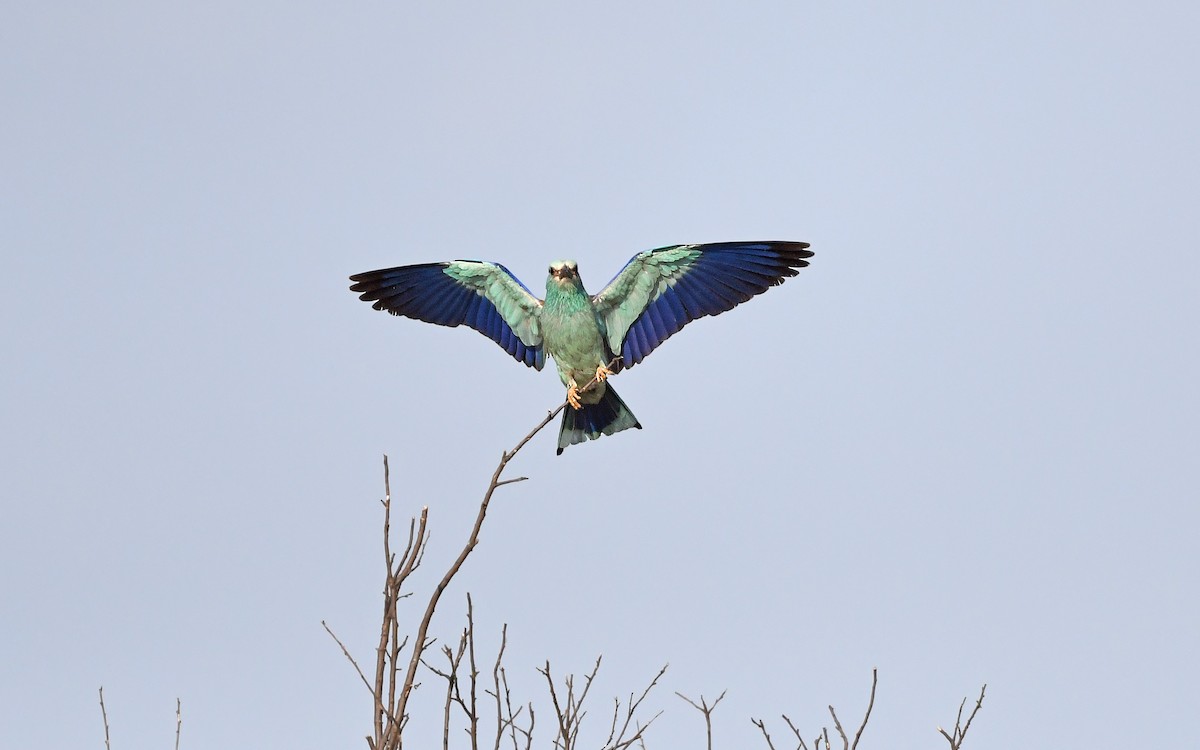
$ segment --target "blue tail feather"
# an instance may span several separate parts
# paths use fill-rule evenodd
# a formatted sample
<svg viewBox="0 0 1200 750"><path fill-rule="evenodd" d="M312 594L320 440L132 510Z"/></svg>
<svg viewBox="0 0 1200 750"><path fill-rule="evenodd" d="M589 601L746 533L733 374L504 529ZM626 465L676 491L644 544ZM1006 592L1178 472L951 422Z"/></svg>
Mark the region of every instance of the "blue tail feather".
<svg viewBox="0 0 1200 750"><path fill-rule="evenodd" d="M564 410L558 441L557 454L561 455L566 447L631 428L642 428L637 419L607 381L604 385L605 390L600 400L594 404L585 403L577 410L568 405Z"/></svg>

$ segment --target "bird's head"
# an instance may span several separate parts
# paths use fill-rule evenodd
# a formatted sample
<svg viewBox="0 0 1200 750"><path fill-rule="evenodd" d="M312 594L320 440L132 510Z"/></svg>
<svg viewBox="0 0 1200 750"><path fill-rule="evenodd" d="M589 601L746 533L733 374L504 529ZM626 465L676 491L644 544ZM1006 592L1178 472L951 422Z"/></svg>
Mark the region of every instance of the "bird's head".
<svg viewBox="0 0 1200 750"><path fill-rule="evenodd" d="M552 263L549 267L549 276L548 283L555 283L561 287L570 287L580 284L577 264L574 260L560 260Z"/></svg>

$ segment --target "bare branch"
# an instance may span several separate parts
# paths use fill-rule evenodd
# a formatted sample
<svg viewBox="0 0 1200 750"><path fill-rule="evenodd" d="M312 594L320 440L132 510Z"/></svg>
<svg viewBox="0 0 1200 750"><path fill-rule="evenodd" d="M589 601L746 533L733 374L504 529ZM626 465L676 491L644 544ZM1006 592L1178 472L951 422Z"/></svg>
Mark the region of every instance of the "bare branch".
<svg viewBox="0 0 1200 750"><path fill-rule="evenodd" d="M686 696L676 691L676 695L691 705L703 714L706 726L707 742L707 746L708 750L712 750L712 726L711 719L712 713L725 696L727 691L723 691L710 707L706 702L703 695L700 696L700 704L698 704Z"/></svg>
<svg viewBox="0 0 1200 750"><path fill-rule="evenodd" d="M961 720L966 701L965 697L960 705L952 735L938 726L938 731L949 743L951 750L960 750L971 723L982 706L986 691L986 684L984 684L972 711L968 717L965 726Z"/></svg>
<svg viewBox="0 0 1200 750"><path fill-rule="evenodd" d="M526 739L525 750L529 750L532 746L532 740L536 717L534 711L532 702L527 704L529 712L529 725L527 730L523 730L519 727L516 728L523 733Z"/></svg>
<svg viewBox="0 0 1200 750"><path fill-rule="evenodd" d="M469 730L472 750L478 750L478 726L477 695L477 684L478 672L476 664L473 613L473 604L469 592L467 598L468 607L467 612L468 627L467 634L468 653L470 672L470 707L468 714L470 725Z"/></svg>
<svg viewBox="0 0 1200 750"><path fill-rule="evenodd" d="M664 664L635 702L631 693L627 706L625 719L623 725L614 742L606 746L604 750L622 750L637 742L641 742L644 734L658 717L663 713L660 711L643 725L639 722L634 724L635 733L625 740L625 736L631 722L640 706L668 669L669 664Z"/></svg>
<svg viewBox="0 0 1200 750"><path fill-rule="evenodd" d="M603 658L599 656L593 668L585 678L586 682L582 691L576 696L573 674L566 676L563 681L566 690L565 697L556 685L552 676L549 662L537 670L546 678L558 723L558 733L553 746L562 750L574 750L578 745L580 728L586 713L584 705ZM631 693L625 706L624 719L621 718L621 700L614 699L613 715L608 736L601 750L623 750L637 743L642 743L645 731L661 715L661 711L644 724L635 720L638 709L649 693L661 678L668 667L664 666L638 698Z"/></svg>
<svg viewBox="0 0 1200 750"><path fill-rule="evenodd" d="M496 708L496 733L493 750L500 750L501 744L506 726L503 714L503 705L501 697L501 685L500 674L503 655L507 645L507 623L502 626L501 635L501 642L492 671L494 691L492 694L495 698ZM507 683L504 689L506 699L508 696ZM514 736L514 748L516 745L515 734Z"/></svg>
<svg viewBox="0 0 1200 750"><path fill-rule="evenodd" d="M494 471L479 508L473 528L463 549L437 585L429 600L423 617L417 630L414 648L396 704L395 714L403 719L406 715L406 707L414 685L417 669L427 642L428 629L441 596L478 543L480 531L485 519L490 502L496 489L504 484L511 484L512 480L501 480L502 475L508 464L530 440L546 426L567 405L566 401L551 412L509 451L503 453ZM600 382L594 377L579 392L586 392ZM422 516L424 522L424 510Z"/></svg>
<svg viewBox="0 0 1200 750"><path fill-rule="evenodd" d="M458 688L457 673L466 648L467 631L465 629L460 637L457 653L448 646L443 646L442 651L449 663L449 672L442 672L422 659L422 664L438 675L446 679L447 683L443 714L443 747L448 750L449 746L451 715L451 707L456 701L460 706L463 705L461 695Z"/></svg>
<svg viewBox="0 0 1200 750"><path fill-rule="evenodd" d="M807 746L800 732L786 714L781 716L791 731L792 731L798 742L797 750L807 750ZM819 735L815 742L816 747L819 747L820 738Z"/></svg>
<svg viewBox="0 0 1200 750"><path fill-rule="evenodd" d="M104 728L105 742L106 750L111 750L109 732L109 728L103 694L103 688L102 685L99 689L99 701L102 712L102 716Z"/></svg>
<svg viewBox="0 0 1200 750"><path fill-rule="evenodd" d="M323 619L321 623L323 627L339 646L345 656L354 667L364 685L376 700L377 705L379 702L378 698L361 669L346 647L327 624Z"/></svg>
<svg viewBox="0 0 1200 750"><path fill-rule="evenodd" d="M448 662L448 671L443 672L423 659L421 663L428 669L447 681L446 695L443 708L443 747L448 750L451 719L451 706L455 704L460 707L467 719L469 725L466 731L472 742L473 747L477 750L478 734L478 716L476 706L476 669L471 666L470 685L470 706L462 693L459 672L464 656L470 653L473 662L474 643L473 604L468 594L467 626L461 633L457 649L453 650L448 646L443 646L442 651Z"/></svg>
<svg viewBox="0 0 1200 750"><path fill-rule="evenodd" d="M518 453L568 405L566 401L553 410L509 450L502 453L488 484L467 540L430 595L413 637L414 645L403 666L400 656L411 636L401 636L397 602L412 595L402 590L410 576L421 566L428 541L428 507L422 508L419 519L410 519L407 543L399 556L392 550L390 468L387 455L383 457L385 493L381 503L384 509L383 549L386 572L381 620L373 685L342 641L323 620L323 626L348 659L373 698L373 735L366 739L371 750L401 750L402 734L410 718L407 710L412 693L420 686L416 671L423 664L447 681L447 697L444 705L443 746L449 750L450 703L458 704L467 717L472 750L479 750L478 679L472 603L468 594L467 628L462 635L457 653L446 646L443 651L449 662L448 672L437 669L423 659L435 640L428 635L439 600L480 541L481 530L496 489L527 480L527 476L504 478L505 469ZM535 716L532 703L528 704L528 725L518 723L526 706L514 707L502 661L507 637L505 628L492 672L492 688L483 691L495 698L497 726L491 750L499 750L507 735L515 750L531 748ZM584 706L600 664L599 658L577 695L573 674L565 677L565 696L555 684L547 661L544 670L559 723L559 735L554 744L564 750L574 750L586 711ZM622 750L635 744L644 746L644 734L658 714L643 725L635 713L666 670L665 665L638 698L631 693L622 713L621 701L616 701L606 750ZM458 671L465 657L469 666L469 691L463 691ZM594 378L578 390L581 394L595 388L599 381ZM725 693L710 706L702 700L701 710L711 713ZM711 719L706 715L711 747ZM618 356L607 366L614 367L619 360Z"/></svg>
<svg viewBox="0 0 1200 750"><path fill-rule="evenodd" d="M529 716L529 724L527 729L517 724L517 720L526 707L521 705L514 713L511 698L511 692L508 685L506 671L501 665L501 660L506 644L506 624L502 630L502 641L493 675L496 680L496 692L498 707L498 718L497 735L495 750L499 750L500 745L504 731L508 729L514 750L520 750L517 735L518 731L524 737L526 750L532 746L532 734L535 722L535 718L532 703L528 704ZM500 713L499 698L502 689L505 713L501 719Z"/></svg>
<svg viewBox="0 0 1200 750"><path fill-rule="evenodd" d="M371 694L374 700L376 708L376 716L381 717L386 716L390 721L395 722L395 717L391 714L389 706L385 705L367 680L364 674L356 661L343 643L330 628L323 619L321 623L327 632L339 646L345 656L350 662L360 677L361 681Z"/></svg>
<svg viewBox="0 0 1200 750"><path fill-rule="evenodd" d="M763 720L751 718L751 723L759 728L768 746L769 750L775 750L775 747L766 728Z"/></svg>
<svg viewBox="0 0 1200 750"><path fill-rule="evenodd" d="M858 728L852 741L847 734L833 706L829 705L828 710L833 720L834 726L843 743L843 750L856 750L859 742L871 715L875 699L877 686L877 669L872 669L872 683L868 705L861 723ZM800 731L785 713L782 717L797 740L797 750L809 750ZM814 750L820 750L823 741L825 750L831 750L828 728L825 727L814 741ZM752 723L760 729L770 749L774 750L774 745L765 727L765 723L760 719L751 719Z"/></svg>
<svg viewBox="0 0 1200 750"><path fill-rule="evenodd" d="M849 750L850 744L846 734L837 716L833 706L829 704L828 709L834 721L835 727L839 735L843 741L844 749Z"/></svg>
<svg viewBox="0 0 1200 750"><path fill-rule="evenodd" d="M400 636L398 602L409 595L401 591L409 576L420 567L428 538L428 508L422 508L419 521L410 518L407 543L398 561L391 549L390 515L392 495L390 488L390 466L386 454L383 458L385 496L381 502L384 508L383 547L386 574L383 594L384 598L379 640L376 650L376 664L374 688L368 687L375 698L375 708L373 713L374 737L367 740L372 750L391 750L400 746L400 732L408 719L403 712L397 710L396 690L397 668L400 653L407 644L409 638ZM349 654L343 645L343 653Z"/></svg>
<svg viewBox="0 0 1200 750"><path fill-rule="evenodd" d="M175 750L179 750L180 738L182 721L181 712L181 701L177 696L177 709L176 716L177 720Z"/></svg>
<svg viewBox="0 0 1200 750"><path fill-rule="evenodd" d="M559 726L559 739L555 741L555 747L560 747L564 750L570 750L568 743L570 735L570 733L566 719L567 715L563 711L560 705L551 672L550 664L547 659L544 667L537 670L544 675L547 681L552 701Z"/></svg>
<svg viewBox="0 0 1200 750"><path fill-rule="evenodd" d="M860 738L868 722L873 706L875 699L877 683L877 668L873 668L872 673L872 685L870 695L869 703L861 723L855 735L854 740L850 747L850 750L856 750Z"/></svg>

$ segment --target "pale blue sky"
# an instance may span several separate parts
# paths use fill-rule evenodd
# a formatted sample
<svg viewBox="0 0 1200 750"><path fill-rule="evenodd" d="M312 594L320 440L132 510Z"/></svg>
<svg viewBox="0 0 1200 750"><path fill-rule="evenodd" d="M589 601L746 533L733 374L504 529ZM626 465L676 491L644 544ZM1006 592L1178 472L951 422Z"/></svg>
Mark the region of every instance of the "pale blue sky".
<svg viewBox="0 0 1200 750"><path fill-rule="evenodd" d="M115 749L170 746L176 696L184 702L184 748L365 747L370 698L319 625L326 618L363 660L370 658L378 618L380 454L390 453L400 515L429 504L433 534L422 592L457 553L496 458L563 397L556 375L525 370L480 335L380 315L348 293L348 274L389 265L466 257L501 261L537 291L549 259L573 256L595 290L636 251L671 243L748 239L809 240L817 255L799 277L725 316L695 323L615 382L646 428L554 454L552 429L531 443L512 468L533 478L498 495L481 544L443 603L435 634L453 636L469 589L487 643L509 622L509 669L519 693L541 697L538 663L579 671L605 653L598 698L638 689L665 660L672 666L651 707L668 709L649 737L651 748L701 747L702 721L671 692L730 694L715 716L718 747L758 747L749 717L788 714L814 732L831 702L857 717L876 666L881 685L865 748L935 748L960 699L990 685L968 748L1196 746L1194 677L1200 667L1198 409L1200 21L1195 3L396 3L12 4L0 11L0 329L3 333L0 742L6 748L101 746L96 687L105 685Z"/></svg>

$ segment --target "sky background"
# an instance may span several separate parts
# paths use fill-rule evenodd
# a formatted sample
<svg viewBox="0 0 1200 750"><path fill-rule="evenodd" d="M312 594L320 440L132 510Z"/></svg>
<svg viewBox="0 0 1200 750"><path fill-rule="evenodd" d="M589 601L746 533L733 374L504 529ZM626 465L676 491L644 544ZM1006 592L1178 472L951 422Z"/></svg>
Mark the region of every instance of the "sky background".
<svg viewBox="0 0 1200 750"><path fill-rule="evenodd" d="M768 239L808 240L817 255L798 277L726 315L697 322L614 382L645 427L554 454L554 427L532 441L511 467L532 480L499 491L476 551L443 599L431 632L454 638L470 591L484 655L507 622L513 691L545 708L539 664L577 673L605 654L589 729L600 732L605 700L640 689L665 661L672 666L647 707L666 711L649 735L650 748L702 747L702 718L671 693L727 697L714 716L717 748L764 747L749 719L762 716L779 739L785 712L814 737L831 702L856 723L877 666L879 693L861 748L935 748L962 698L989 689L966 748L1197 746L1194 694L1200 655L1199 256L1200 11L1194 2L433 3L6 3L0 13L0 332L4 352L0 396L0 744L7 748L100 747L104 737L95 691L104 685L114 749L170 747L181 698L184 748L365 747L371 699L320 623L325 618L364 664L371 660L380 609L382 454L390 454L396 513L402 520L428 504L433 540L404 615L415 630L424 597L460 549L495 461L564 396L555 373L522 368L482 336L378 314L348 291L347 275L379 267L460 258L498 260L540 293L548 260L571 256L594 291L639 250L683 242ZM410 737L441 739L436 682L427 676Z"/></svg>

